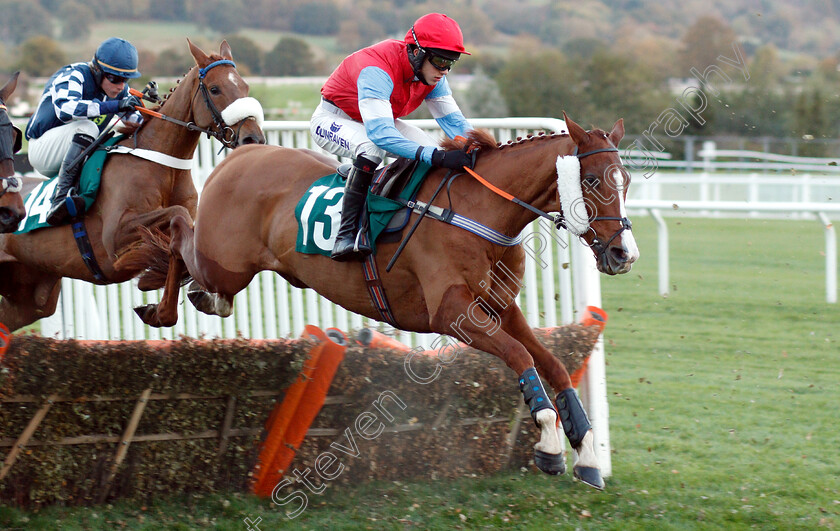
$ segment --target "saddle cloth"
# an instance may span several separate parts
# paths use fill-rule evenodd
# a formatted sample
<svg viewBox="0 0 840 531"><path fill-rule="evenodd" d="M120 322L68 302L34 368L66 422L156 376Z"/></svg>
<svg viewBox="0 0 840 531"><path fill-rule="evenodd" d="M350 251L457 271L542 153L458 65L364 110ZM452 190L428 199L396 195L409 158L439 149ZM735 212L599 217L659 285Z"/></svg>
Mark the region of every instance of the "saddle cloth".
<svg viewBox="0 0 840 531"><path fill-rule="evenodd" d="M45 222L51 206L51 199L58 181L57 176L38 184L26 197L24 201L27 215L21 222L18 231L14 234L20 234L52 226ZM86 162L80 178L80 183L77 192L84 200L86 212L96 199L101 180L101 173L108 153L102 149L96 149ZM100 147L113 145L124 138L121 134L104 142Z"/></svg>
<svg viewBox="0 0 840 531"><path fill-rule="evenodd" d="M298 231L295 251L306 254L318 254L330 256L340 224L345 180L340 174L334 173L323 177L314 182L302 196L295 209L295 217L298 223ZM392 230L400 230L407 221L409 211L403 202L385 197L369 192L367 198L367 210L369 218L368 235L372 247L376 252L375 241L389 228L389 223L396 214L404 211L405 216L401 219L403 223ZM419 163L405 186L399 193L397 197L405 201L413 199L431 166L424 163Z"/></svg>

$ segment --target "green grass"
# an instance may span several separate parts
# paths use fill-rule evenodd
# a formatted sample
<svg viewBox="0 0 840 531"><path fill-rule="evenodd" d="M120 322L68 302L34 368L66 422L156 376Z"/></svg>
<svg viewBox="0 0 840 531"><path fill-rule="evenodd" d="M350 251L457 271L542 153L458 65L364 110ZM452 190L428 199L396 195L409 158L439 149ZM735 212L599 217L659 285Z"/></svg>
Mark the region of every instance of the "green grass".
<svg viewBox="0 0 840 531"><path fill-rule="evenodd" d="M246 529L241 519L262 517L261 529L431 529L511 527L517 529L793 529L836 528L840 523L840 432L836 427L836 406L840 402L838 352L838 306L825 303L823 233L816 222L669 219L673 289L667 298L657 295L656 229L650 218L636 217L633 227L643 255L633 271L621 277L602 277L603 305L610 317L606 332L606 345L613 474L604 493L593 491L566 477L550 477L531 470L454 481L382 482L349 487L332 485L322 496L311 495L309 508L293 522L269 501L232 493L180 498L141 505L124 503L92 508L47 508L35 513L0 507L0 527L36 529ZM457 371L457 362L446 370Z"/></svg>

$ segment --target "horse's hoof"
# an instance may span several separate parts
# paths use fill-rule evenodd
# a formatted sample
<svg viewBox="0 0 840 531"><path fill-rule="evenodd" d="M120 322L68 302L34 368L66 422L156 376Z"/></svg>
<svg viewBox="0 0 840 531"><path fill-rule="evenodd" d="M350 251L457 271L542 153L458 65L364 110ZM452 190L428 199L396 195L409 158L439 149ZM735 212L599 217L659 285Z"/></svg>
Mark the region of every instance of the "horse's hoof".
<svg viewBox="0 0 840 531"><path fill-rule="evenodd" d="M187 290L187 297L195 308L199 311L208 315L217 315L214 301L211 295L206 291L194 280L189 286Z"/></svg>
<svg viewBox="0 0 840 531"><path fill-rule="evenodd" d="M142 321L146 324L150 325L155 326L154 322L150 322L152 316L156 315L157 304L149 304L141 306L134 307L134 311Z"/></svg>
<svg viewBox="0 0 840 531"><path fill-rule="evenodd" d="M537 467L544 472L551 475L561 475L565 473L566 467L563 454L550 454L539 450L535 450L534 460Z"/></svg>
<svg viewBox="0 0 840 531"><path fill-rule="evenodd" d="M574 469L574 477L587 485L588 485L599 490L604 490L605 484L601 475L600 469L592 467L576 466Z"/></svg>

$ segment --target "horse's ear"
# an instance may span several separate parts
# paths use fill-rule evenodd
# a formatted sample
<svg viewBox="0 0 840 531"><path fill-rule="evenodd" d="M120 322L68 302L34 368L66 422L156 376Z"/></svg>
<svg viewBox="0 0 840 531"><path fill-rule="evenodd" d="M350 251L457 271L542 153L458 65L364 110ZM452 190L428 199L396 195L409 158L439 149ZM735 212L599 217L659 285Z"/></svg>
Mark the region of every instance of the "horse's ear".
<svg viewBox="0 0 840 531"><path fill-rule="evenodd" d="M585 130L572 120L566 115L565 111L563 111L564 120L566 123L570 136L574 142L578 145L582 145L588 137L588 135Z"/></svg>
<svg viewBox="0 0 840 531"><path fill-rule="evenodd" d="M13 93L16 88L17 83L20 72L19 71L14 73L5 85L0 90L0 100L6 102L9 96Z"/></svg>
<svg viewBox="0 0 840 531"><path fill-rule="evenodd" d="M618 146L620 141L624 137L625 131L623 122L623 118L620 118L614 125L610 133L609 132L609 137L614 146Z"/></svg>
<svg viewBox="0 0 840 531"><path fill-rule="evenodd" d="M227 41L223 40L220 47L220 55L225 59L229 60L233 60L231 48Z"/></svg>
<svg viewBox="0 0 840 531"><path fill-rule="evenodd" d="M195 45L187 38L188 43L189 45L190 51L196 62L199 67L203 67L210 63L210 58L199 48Z"/></svg>

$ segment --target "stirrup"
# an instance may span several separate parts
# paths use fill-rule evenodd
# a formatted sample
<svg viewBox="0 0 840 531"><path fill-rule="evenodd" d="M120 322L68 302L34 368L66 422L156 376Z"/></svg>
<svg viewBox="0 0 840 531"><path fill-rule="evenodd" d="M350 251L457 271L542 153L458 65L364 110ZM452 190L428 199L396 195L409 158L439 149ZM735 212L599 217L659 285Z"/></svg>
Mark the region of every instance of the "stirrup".
<svg viewBox="0 0 840 531"><path fill-rule="evenodd" d="M60 226L81 216L84 212L84 198L73 194L75 190L71 188L61 202L56 203L49 211L46 219L47 223L52 226Z"/></svg>

